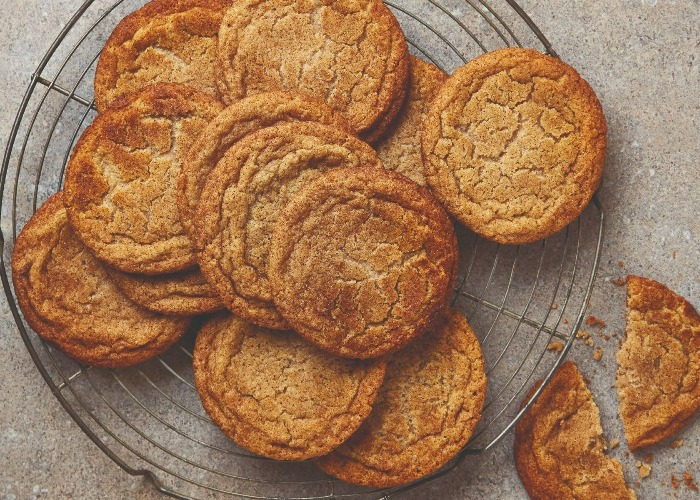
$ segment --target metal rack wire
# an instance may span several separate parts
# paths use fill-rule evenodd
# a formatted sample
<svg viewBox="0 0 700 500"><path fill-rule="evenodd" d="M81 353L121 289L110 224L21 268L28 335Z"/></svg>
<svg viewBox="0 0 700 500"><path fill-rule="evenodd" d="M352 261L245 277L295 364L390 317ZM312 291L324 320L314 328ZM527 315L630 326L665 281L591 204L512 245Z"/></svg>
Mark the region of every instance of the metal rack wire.
<svg viewBox="0 0 700 500"><path fill-rule="evenodd" d="M603 209L597 197L578 220L558 234L539 243L518 247L501 246L480 239L468 231L458 228L462 261L454 305L466 313L481 342L487 365L488 388L483 417L471 441L453 461L436 474L415 483L390 490L375 490L353 487L328 478L307 463L282 463L255 456L234 445L213 425L202 408L194 388L191 363L194 332L186 336L178 345L153 361L128 369L110 370L80 366L44 342L22 321L10 282L10 256L19 230L45 199L60 188L71 147L95 114L92 96L92 78L99 51L112 29L125 14L141 6L145 0L86 0L48 50L32 78L9 137L0 178L0 207L3 213L0 237L0 279L22 338L39 371L64 408L97 446L129 474L147 476L159 491L178 498L207 498L225 496L248 498L391 498L452 471L467 455L483 453L494 447L510 430L541 390L521 409L523 395L537 378L548 380L567 353L581 323L597 271L603 237ZM412 52L449 72L482 52L506 46L530 46L556 56L549 42L514 0L394 0L387 2L406 32ZM563 343L561 353L547 348L554 339Z"/></svg>

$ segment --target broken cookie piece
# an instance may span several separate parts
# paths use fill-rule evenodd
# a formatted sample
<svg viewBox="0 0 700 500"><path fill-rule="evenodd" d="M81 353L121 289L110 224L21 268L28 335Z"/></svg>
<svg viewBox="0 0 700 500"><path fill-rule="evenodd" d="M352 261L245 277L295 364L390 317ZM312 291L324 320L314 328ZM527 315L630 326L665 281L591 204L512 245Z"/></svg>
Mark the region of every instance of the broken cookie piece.
<svg viewBox="0 0 700 500"><path fill-rule="evenodd" d="M617 355L618 366L617 379L617 388L620 401L620 411L630 449L634 450L657 443L675 433L691 419L700 406L700 316L690 303L661 284L653 280L636 276L628 276L626 339Z"/></svg>
<svg viewBox="0 0 700 500"><path fill-rule="evenodd" d="M537 399L516 425L515 444L515 458L517 471L531 499L576 499L583 498L636 499L636 494L625 484L621 463L605 455L605 445L598 409L589 390L575 364L569 361L563 364ZM535 385L525 399L526 403L542 382Z"/></svg>

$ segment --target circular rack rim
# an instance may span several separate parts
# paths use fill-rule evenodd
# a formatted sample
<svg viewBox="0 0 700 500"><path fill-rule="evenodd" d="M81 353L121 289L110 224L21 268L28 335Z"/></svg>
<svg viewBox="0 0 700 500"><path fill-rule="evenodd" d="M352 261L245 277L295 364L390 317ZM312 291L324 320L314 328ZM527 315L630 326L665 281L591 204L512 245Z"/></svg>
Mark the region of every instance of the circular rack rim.
<svg viewBox="0 0 700 500"><path fill-rule="evenodd" d="M389 498L436 479L450 472L468 455L486 452L501 441L538 397L566 356L572 345L576 332L581 324L597 273L603 240L604 214L603 208L596 193L592 202L598 214L597 242L590 275L587 279L586 288L576 319L572 323L571 333L566 337L556 332L561 316L553 328L545 326L545 321L530 326L538 328L538 334L544 332L565 341L563 348L544 377L543 382L500 433L482 448L469 448L469 443L448 466L435 473L407 485L387 490L375 490L382 498ZM0 277L6 297L21 336L32 359L51 391L78 426L104 453L130 475L147 477L159 492L178 498L188 498L165 485L154 472L146 468L133 468L110 448L96 433L76 410L61 390L66 386L70 387L71 380L59 369L63 382L56 384L41 359L23 322L15 300L5 260L6 240L0 226ZM96 0L86 0L70 19L51 45L33 74L19 108L9 136L0 174L0 209L5 201L5 189L13 151L22 122L37 85L42 84L47 87L47 92L52 89L87 106L94 105L74 94L76 89L68 91L59 87L55 82L44 79L41 74L68 34ZM550 55L558 57L548 40L515 0L504 0L533 32ZM508 26L489 5L485 0L475 0L505 28L519 46L520 42ZM478 243L473 250L469 268L455 294L455 300L461 296L478 248ZM385 1L390 7L409 16L440 36L432 27L392 2ZM502 40L510 45L500 31L484 13L474 5L474 0L465 0L469 5L478 11L499 34ZM118 0L85 34L81 41L115 8L125 0ZM439 7L463 28L481 48L485 49L473 34L453 16ZM579 238L575 252L576 263L579 257L580 233L580 221L579 217ZM13 232L12 237L13 245L16 232L16 217L13 216L12 224ZM36 211L38 181L34 188L34 211ZM462 59L466 60L457 49L441 37ZM521 323L527 323L526 311L517 320ZM28 138L34 126L33 120L26 133ZM432 60L430 56L414 45L421 54ZM569 227L566 231L566 245L569 240ZM16 209L16 199L13 198L13 214ZM476 301L485 302L481 297L475 297ZM498 305L489 304L487 306L498 309ZM504 312L502 304L498 314ZM570 288L566 300L572 293ZM70 53L66 61L74 54ZM158 464L152 464L162 470ZM20 161L18 172L22 166Z"/></svg>

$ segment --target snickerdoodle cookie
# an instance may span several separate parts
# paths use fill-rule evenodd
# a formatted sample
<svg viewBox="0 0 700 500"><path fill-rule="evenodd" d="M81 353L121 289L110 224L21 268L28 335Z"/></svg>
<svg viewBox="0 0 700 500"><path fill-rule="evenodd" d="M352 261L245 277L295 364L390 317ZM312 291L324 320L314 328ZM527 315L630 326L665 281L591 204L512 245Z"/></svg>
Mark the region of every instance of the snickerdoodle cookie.
<svg viewBox="0 0 700 500"><path fill-rule="evenodd" d="M564 228L582 212L599 185L603 171L606 151L606 124L600 104L587 82L572 68L559 60L530 49L506 48L482 55L455 71L438 93L425 120L422 140L426 179L432 190L454 217L484 237L504 244L522 244L544 238Z"/></svg>
<svg viewBox="0 0 700 500"><path fill-rule="evenodd" d="M270 245L268 273L276 306L292 327L308 340L333 353L346 357L367 358L379 356L398 349L429 329L436 315L445 308L451 285L458 251L454 229L449 217L429 191L399 174L383 169L360 168L356 169L333 169L294 197L278 218Z"/></svg>
<svg viewBox="0 0 700 500"><path fill-rule="evenodd" d="M223 15L232 0L153 0L123 19L112 33L101 53L95 76L95 103L99 112L103 112L120 96L158 82L182 83L215 97L218 96L214 67L219 29Z"/></svg>
<svg viewBox="0 0 700 500"><path fill-rule="evenodd" d="M154 276L124 273L113 268L108 268L109 276L125 295L142 307L157 312L174 315L195 315L213 312L224 308L222 301L209 285L204 277L197 268L170 274L158 275Z"/></svg>
<svg viewBox="0 0 700 500"><path fill-rule="evenodd" d="M369 167L381 169L381 164L374 151L369 145L349 134L321 124L312 122L293 122L265 128L238 141L224 156L210 175L203 191L195 226L201 235L201 251L198 256L202 272L228 308L244 319L268 328L287 329L288 325L273 303L268 278L267 262L272 233L278 214L296 193L330 169Z"/></svg>
<svg viewBox="0 0 700 500"><path fill-rule="evenodd" d="M182 225L194 241L199 240L199 232L193 228L193 221L202 191L209 176L216 165L230 147L245 136L263 128L286 122L309 121L325 124L350 133L355 133L340 114L335 112L324 102L297 92L267 92L242 99L228 107L206 126L187 154L178 181L178 205Z"/></svg>
<svg viewBox="0 0 700 500"><path fill-rule="evenodd" d="M222 109L222 105L208 95L181 84L159 83L123 97L107 111L99 116L85 131L75 147L67 168L65 184L65 202L71 224L81 239L100 259L125 272L144 274L163 274L186 269L196 264L194 248L181 226L176 203L177 178L185 154L199 133Z"/></svg>
<svg viewBox="0 0 700 500"><path fill-rule="evenodd" d="M627 279L627 310L626 339L618 353L617 389L620 402L620 411L630 449L635 449L657 443L673 434L689 422L700 408L700 316L690 303L663 285L651 279L630 275Z"/></svg>
<svg viewBox="0 0 700 500"><path fill-rule="evenodd" d="M561 366L535 402L517 423L515 437L515 459L517 471L528 494L533 500L568 499L636 499L636 494L626 485L620 462L605 455L606 448L598 409L584 380L573 362L568 361ZM527 402L539 386L539 381L525 398Z"/></svg>
<svg viewBox="0 0 700 500"><path fill-rule="evenodd" d="M352 435L369 414L383 380L386 366L385 360L361 361L336 358L304 341L293 332L273 331L249 324L231 315L220 314L205 323L197 338L194 353L195 383L204 407L214 422L236 443L257 454L280 460L303 460L328 453Z"/></svg>
<svg viewBox="0 0 700 500"><path fill-rule="evenodd" d="M389 357L385 380L373 409L367 420L353 436L330 454L315 460L322 470L347 482L377 487L390 487L416 480L437 470L457 454L468 441L481 415L486 389L486 378L479 342L461 313L453 312L445 324Z"/></svg>
<svg viewBox="0 0 700 500"><path fill-rule="evenodd" d="M128 299L110 280L105 269L76 236L69 224L63 201L63 193L59 192L48 200L36 213L23 229L15 244L12 262L12 272L15 291L20 306L29 325L44 339L56 345L70 356L85 364L111 367L128 366L144 361L164 351L184 333L190 322L189 318L163 316L143 309Z"/></svg>
<svg viewBox="0 0 700 500"><path fill-rule="evenodd" d="M293 0L237 0L224 16L219 34L217 77L222 98L229 104L247 95L274 90L301 90L327 102L331 107L341 113L364 139L370 141L379 137L399 110L406 91L408 64L407 42L395 17L380 0L342 0L331 2L316 0L301 2Z"/></svg>
<svg viewBox="0 0 700 500"><path fill-rule="evenodd" d="M402 174L421 185L426 185L425 181L421 148L422 122L430 105L447 77L443 71L434 65L411 55L410 60L410 80L407 94L403 109L390 129L376 146L378 155L386 168Z"/></svg>

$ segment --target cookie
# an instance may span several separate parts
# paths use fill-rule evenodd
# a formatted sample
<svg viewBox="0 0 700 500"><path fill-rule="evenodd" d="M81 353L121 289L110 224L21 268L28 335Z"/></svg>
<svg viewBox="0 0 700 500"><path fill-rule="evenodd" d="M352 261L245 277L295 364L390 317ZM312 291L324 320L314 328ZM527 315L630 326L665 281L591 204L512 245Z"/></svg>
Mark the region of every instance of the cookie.
<svg viewBox="0 0 700 500"><path fill-rule="evenodd" d="M620 463L604 454L606 449L598 409L586 384L574 363L569 361L560 367L534 403L516 424L515 439L515 461L519 477L532 500L566 499L636 499L634 491L627 487ZM540 380L523 401L527 402L541 384Z"/></svg>
<svg viewBox="0 0 700 500"><path fill-rule="evenodd" d="M153 276L124 273L113 268L108 268L108 272L111 279L127 297L139 305L152 311L172 315L198 315L217 311L224 308L222 301L210 287L204 277L197 268L170 274Z"/></svg>
<svg viewBox="0 0 700 500"><path fill-rule="evenodd" d="M399 110L406 91L408 68L407 42L395 17L380 0L341 0L333 2L318 0L299 2L292 0L239 0L234 3L224 16L219 34L217 77L220 93L225 102L230 103L245 96L273 90L300 90L323 100L347 119L363 139L370 141L379 138Z"/></svg>
<svg viewBox="0 0 700 500"><path fill-rule="evenodd" d="M144 274L166 274L190 268L196 264L195 251L180 223L176 202L176 183L184 156L201 130L222 110L222 105L206 94L179 84L160 83L124 97L94 121L84 132L74 149L66 171L65 188L65 202L71 224L80 238L100 259L125 272Z"/></svg>
<svg viewBox="0 0 700 500"><path fill-rule="evenodd" d="M383 355L398 349L429 329L434 318L446 305L458 252L454 229L445 211L428 191L401 175L382 169L360 168L356 169L334 169L307 187L292 200L278 217L270 247L268 273L276 306L292 327L308 340L337 355L364 359Z"/></svg>
<svg viewBox="0 0 700 500"><path fill-rule="evenodd" d="M218 98L214 66L219 29L224 12L230 4L231 0L153 0L123 19L114 30L102 50L96 70L94 83L96 108L101 114L121 96L155 83L167 82L184 84Z"/></svg>
<svg viewBox="0 0 700 500"><path fill-rule="evenodd" d="M233 316L219 314L204 324L197 337L194 353L194 367L195 383L205 410L228 437L253 453L280 460L303 460L328 453L349 437L369 414L383 380L386 366L384 359L370 362L336 358L305 342L293 332L273 331L249 324Z"/></svg>
<svg viewBox="0 0 700 500"><path fill-rule="evenodd" d="M53 196L40 208L23 229L15 244L12 261L12 277L18 302L27 322L44 339L56 345L68 355L84 364L109 367L130 366L147 360L164 351L182 336L190 323L189 318L164 316L143 309L128 299L110 280L104 267L81 242L70 227L63 203L63 192Z"/></svg>
<svg viewBox="0 0 700 500"><path fill-rule="evenodd" d="M268 328L285 329L290 328L273 304L268 278L267 262L272 232L279 212L296 193L330 169L368 167L381 168L381 163L370 146L350 134L314 122L298 122L277 125L263 129L240 140L227 152L210 175L203 191L195 226L201 235L201 251L198 256L202 272L228 308L244 319Z"/></svg>
<svg viewBox="0 0 700 500"><path fill-rule="evenodd" d="M432 101L447 78L447 74L437 67L414 56L410 56L410 80L407 97L400 115L390 129L376 146L377 152L385 167L402 174L421 185L426 185L423 169L423 163L421 149L422 122Z"/></svg>
<svg viewBox="0 0 700 500"><path fill-rule="evenodd" d="M576 219L590 201L601 180L606 152L606 124L600 104L591 88L574 69L559 60L530 49L506 48L482 55L455 71L442 87L430 108L424 123L422 146L426 179L431 189L455 218L485 238L504 244L524 244L544 238L557 232Z"/></svg>
<svg viewBox="0 0 700 500"><path fill-rule="evenodd" d="M672 435L692 420L700 407L700 317L694 307L685 299L654 280L630 275L627 279L627 300L626 339L617 355L617 390L620 402L620 413L629 447L633 450L660 442Z"/></svg>
<svg viewBox="0 0 700 500"><path fill-rule="evenodd" d="M369 418L352 437L331 453L316 460L317 465L325 472L350 483L376 487L390 487L416 480L438 470L451 459L466 445L481 415L486 389L486 378L479 342L461 313L453 311L448 322L390 357L387 364L386 377Z"/></svg>
<svg viewBox="0 0 700 500"><path fill-rule="evenodd" d="M354 133L352 127L339 115L323 102L299 93L269 92L251 96L240 100L228 107L206 126L187 154L179 176L177 201L182 225L194 242L199 239L199 232L193 228L193 221L203 188L212 170L230 147L245 136L263 128L286 122L309 121L325 124L350 133Z"/></svg>

